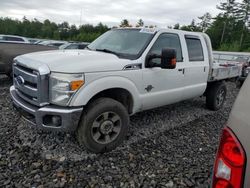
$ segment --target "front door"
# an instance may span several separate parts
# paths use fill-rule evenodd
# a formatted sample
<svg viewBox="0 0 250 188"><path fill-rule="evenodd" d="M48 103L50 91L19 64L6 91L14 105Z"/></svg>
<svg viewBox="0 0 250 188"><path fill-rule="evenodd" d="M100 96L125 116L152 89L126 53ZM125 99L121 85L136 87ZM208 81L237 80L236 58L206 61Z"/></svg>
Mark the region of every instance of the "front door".
<svg viewBox="0 0 250 188"><path fill-rule="evenodd" d="M163 33L157 39L148 54L155 54L160 55L163 48L171 48L176 50L177 54L177 65L175 69L162 69L158 67L150 68L143 68L143 83L144 91L142 99L143 99L143 110L144 110L174 103L182 100L182 93L184 85L184 70L182 50L180 40L178 34L168 33ZM161 60L160 58L151 60L155 63L160 64Z"/></svg>

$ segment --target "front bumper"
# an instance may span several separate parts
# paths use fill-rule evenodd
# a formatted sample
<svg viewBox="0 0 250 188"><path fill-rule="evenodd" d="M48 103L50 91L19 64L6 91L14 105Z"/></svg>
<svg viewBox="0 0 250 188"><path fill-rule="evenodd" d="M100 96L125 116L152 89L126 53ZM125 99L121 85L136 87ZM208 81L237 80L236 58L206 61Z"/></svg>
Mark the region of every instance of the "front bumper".
<svg viewBox="0 0 250 188"><path fill-rule="evenodd" d="M49 105L44 107L40 107L40 108L29 103L28 103L20 97L18 96L14 86L11 86L10 91L14 106L16 107L18 111L22 114L25 119L34 125L36 125L36 127L44 130L55 131L70 132L75 131L78 125L81 115L83 108L84 107L73 108L61 107L53 105ZM53 117L56 117L58 121L57 120L57 124L54 124L52 120Z"/></svg>

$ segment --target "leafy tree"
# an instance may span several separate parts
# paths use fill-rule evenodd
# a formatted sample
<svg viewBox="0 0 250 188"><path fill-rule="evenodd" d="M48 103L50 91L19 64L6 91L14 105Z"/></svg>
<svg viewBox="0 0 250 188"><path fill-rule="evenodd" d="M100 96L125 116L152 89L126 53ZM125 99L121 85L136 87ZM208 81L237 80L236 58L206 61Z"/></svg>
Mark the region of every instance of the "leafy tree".
<svg viewBox="0 0 250 188"><path fill-rule="evenodd" d="M202 16L197 18L201 20L202 21L198 24L202 31L203 32L205 32L211 25L212 18L211 14L207 12L208 13L206 13Z"/></svg>
<svg viewBox="0 0 250 188"><path fill-rule="evenodd" d="M174 25L173 29L180 29L180 24L178 23Z"/></svg>
<svg viewBox="0 0 250 188"><path fill-rule="evenodd" d="M83 25L79 28L66 22L63 22L59 24L54 23L47 19L42 22L36 19L32 20L28 20L25 16L21 21L8 18L4 18L0 17L0 34L9 34L18 35L35 38L42 38L62 40L75 40L92 42L94 40L103 33L109 30L107 26L100 23L96 26L94 26L89 24Z"/></svg>
<svg viewBox="0 0 250 188"><path fill-rule="evenodd" d="M225 37L225 33L230 31L225 31L228 29L226 28L232 29L234 28L230 28L229 25L233 25L230 22L231 19L232 21L232 18L235 18L235 14L237 13L237 8L236 8L238 5L235 0L227 0L227 2L222 2L216 7L220 10L222 10L223 18L224 16L225 20L223 24L223 29L221 38L220 43L221 45L223 42Z"/></svg>
<svg viewBox="0 0 250 188"><path fill-rule="evenodd" d="M222 11L225 16L226 14L226 17L234 17L235 13L237 12L237 8L238 4L235 0L226 0L226 2L222 2L218 5L216 6L217 8L218 9Z"/></svg>
<svg viewBox="0 0 250 188"><path fill-rule="evenodd" d="M240 47L242 47L244 37L247 33L249 29L249 27L250 19L249 21L250 15L250 1L248 0L244 0L240 3L238 3L238 5L236 13L237 18L242 24L241 34L240 39Z"/></svg>
<svg viewBox="0 0 250 188"><path fill-rule="evenodd" d="M196 24L194 19L193 19L190 24L191 25L184 25L179 28L182 30L189 31L193 31L200 32L201 31L201 27L200 29L199 25Z"/></svg>
<svg viewBox="0 0 250 188"><path fill-rule="evenodd" d="M139 19L137 23L136 27L143 27L144 25L144 21L141 19Z"/></svg>
<svg viewBox="0 0 250 188"><path fill-rule="evenodd" d="M120 25L120 27L130 27L129 21L126 19L122 20L122 21Z"/></svg>
<svg viewBox="0 0 250 188"><path fill-rule="evenodd" d="M65 39L69 38L69 33L70 27L68 23L69 22L64 22L58 25L58 30L60 34L60 38L64 40L67 40Z"/></svg>

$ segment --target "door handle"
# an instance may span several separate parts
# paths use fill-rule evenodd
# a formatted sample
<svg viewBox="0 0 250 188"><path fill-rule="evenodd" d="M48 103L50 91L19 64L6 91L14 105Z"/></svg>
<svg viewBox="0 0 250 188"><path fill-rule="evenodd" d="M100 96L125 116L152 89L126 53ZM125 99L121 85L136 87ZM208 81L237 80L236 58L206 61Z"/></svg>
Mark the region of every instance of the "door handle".
<svg viewBox="0 0 250 188"><path fill-rule="evenodd" d="M184 74L185 73L185 69L178 69L178 71L183 73Z"/></svg>

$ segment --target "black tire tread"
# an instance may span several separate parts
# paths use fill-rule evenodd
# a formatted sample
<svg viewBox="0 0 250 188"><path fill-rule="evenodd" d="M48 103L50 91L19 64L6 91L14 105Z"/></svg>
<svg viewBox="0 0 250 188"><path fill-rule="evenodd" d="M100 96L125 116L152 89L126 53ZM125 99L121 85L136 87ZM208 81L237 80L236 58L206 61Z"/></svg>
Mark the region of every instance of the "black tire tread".
<svg viewBox="0 0 250 188"><path fill-rule="evenodd" d="M87 107L83 112L78 128L76 133L78 142L86 147L86 149L92 152L96 153L100 153L107 152L112 150L122 143L122 142L127 134L129 121L129 116L126 108L119 102L113 99L109 98L100 98L90 103ZM89 134L88 129L88 125L95 116L95 114L101 111L106 108L113 108L119 111L118 113L122 114L123 117L121 117L123 122L122 130L120 134L116 139L115 141L110 143L106 145L102 145L97 143L93 140Z"/></svg>
<svg viewBox="0 0 250 188"><path fill-rule="evenodd" d="M220 89L224 88L226 94L227 92L226 86L224 82L216 82L209 86L209 87L206 93L206 105L208 109L215 111L219 110L223 105L225 101L225 99L222 105L221 106L217 106L216 103L216 96L218 93Z"/></svg>

